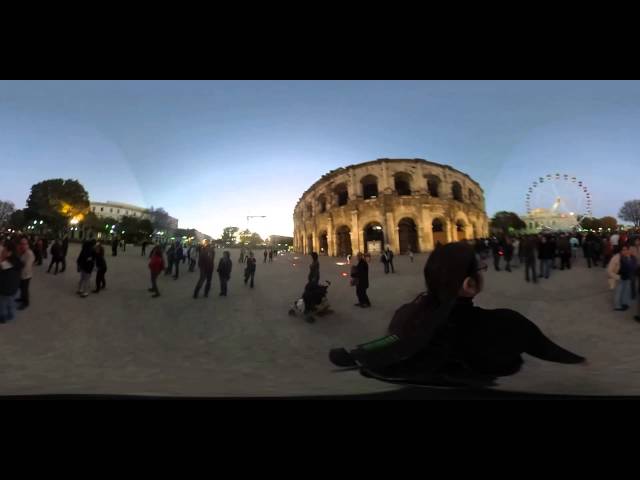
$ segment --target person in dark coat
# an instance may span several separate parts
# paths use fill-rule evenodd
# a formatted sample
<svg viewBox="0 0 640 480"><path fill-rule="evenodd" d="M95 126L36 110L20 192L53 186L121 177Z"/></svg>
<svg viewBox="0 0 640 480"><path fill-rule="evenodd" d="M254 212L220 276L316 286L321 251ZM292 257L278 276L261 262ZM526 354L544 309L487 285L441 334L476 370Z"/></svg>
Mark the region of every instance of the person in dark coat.
<svg viewBox="0 0 640 480"><path fill-rule="evenodd" d="M5 323L15 318L15 305L14 298L20 288L21 272L23 264L19 257L15 243L9 240L5 240L0 251L0 323Z"/></svg>
<svg viewBox="0 0 640 480"><path fill-rule="evenodd" d="M146 240L142 242L141 256L145 256L146 254L146 248L148 243Z"/></svg>
<svg viewBox="0 0 640 480"><path fill-rule="evenodd" d="M528 237L522 239L520 243L520 248L525 267L525 279L528 283L530 280L530 271L531 273L533 283L537 283L536 268L536 259L535 255L536 247L535 238L531 236L526 236Z"/></svg>
<svg viewBox="0 0 640 480"><path fill-rule="evenodd" d="M61 258L62 268L59 273L63 273L66 269L66 259L68 252L68 250L69 240L67 235L65 235L62 241L61 248Z"/></svg>
<svg viewBox="0 0 640 480"><path fill-rule="evenodd" d="M317 291L318 291L320 275L319 267L318 255L315 251L311 253L312 262L310 266L307 285L306 284L302 298L305 305L305 309L304 313L309 313L314 305L315 306L322 297L318 298Z"/></svg>
<svg viewBox="0 0 640 480"><path fill-rule="evenodd" d="M268 253L269 253L267 249L265 249L263 254L264 258L263 264L264 263L268 263L267 262Z"/></svg>
<svg viewBox="0 0 640 480"><path fill-rule="evenodd" d="M496 377L516 374L524 364L523 353L551 362L567 364L586 364L586 359L563 348L552 341L531 321L516 311L507 309L484 309L473 305L473 298L482 291L484 284L482 272L488 267L480 263L472 249L460 241L435 250L429 257L424 271L427 291L395 312L388 329L388 336L365 344L352 350L334 349L330 352L330 360L341 367L358 366L383 378L421 379L422 383L443 381L484 381L489 384Z"/></svg>
<svg viewBox="0 0 640 480"><path fill-rule="evenodd" d="M270 249L268 254L269 262L270 263L272 263L273 259L273 255L274 255L273 249Z"/></svg>
<svg viewBox="0 0 640 480"><path fill-rule="evenodd" d="M393 260L394 256L393 252L388 245L385 251L385 253L388 264L388 268L390 269L391 273L395 273L394 269Z"/></svg>
<svg viewBox="0 0 640 480"><path fill-rule="evenodd" d="M165 271L165 275L171 275L173 269L173 265L175 261L175 246L172 242L172 244L170 244L166 252L167 262L166 270Z"/></svg>
<svg viewBox="0 0 640 480"><path fill-rule="evenodd" d="M227 296L227 284L229 280L232 269L232 262L230 258L230 253L225 250L217 268L217 271L219 275L220 283L220 296Z"/></svg>
<svg viewBox="0 0 640 480"><path fill-rule="evenodd" d="M560 258L561 264L560 270L564 270L566 266L566 268L571 270L571 259L572 255L571 244L568 236L562 234L557 242L558 254Z"/></svg>
<svg viewBox="0 0 640 480"><path fill-rule="evenodd" d="M62 247L57 239L55 239L51 247L51 262L49 267L46 273L50 273L53 266L55 263L55 268L54 275L57 275L59 269L59 265L62 261Z"/></svg>
<svg viewBox="0 0 640 480"><path fill-rule="evenodd" d="M183 263L184 257L184 251L182 246L180 242L176 242L175 249L174 260L175 268L175 272L174 279L178 279L179 275L179 266L182 261Z"/></svg>
<svg viewBox="0 0 640 480"><path fill-rule="evenodd" d="M551 244L546 236L542 236L538 245L538 258L540 261L540 277L549 278L552 263L554 254L554 248L553 244Z"/></svg>
<svg viewBox="0 0 640 480"><path fill-rule="evenodd" d="M354 305L364 308L370 307L371 304L366 292L369 287L368 264L362 253L357 253L358 263L352 269L351 278L352 276L352 284L354 284L356 288L356 294L359 302Z"/></svg>
<svg viewBox="0 0 640 480"><path fill-rule="evenodd" d="M100 290L106 288L106 282L105 277L107 270L107 266L105 258L105 252L103 246L98 242L95 247L96 269L96 287L93 293L99 293Z"/></svg>
<svg viewBox="0 0 640 480"><path fill-rule="evenodd" d="M94 241L89 240L83 243L81 251L77 261L78 272L79 272L81 276L77 293L84 298L89 295L88 291L90 286L91 275L95 266L95 260Z"/></svg>
<svg viewBox="0 0 640 480"><path fill-rule="evenodd" d="M256 269L256 260L253 253L250 250L249 255L246 259L246 263L244 279L245 286L250 278L250 288L254 288L254 280Z"/></svg>
<svg viewBox="0 0 640 480"><path fill-rule="evenodd" d="M308 284L317 285L319 284L320 274L320 267L318 258L318 254L315 252L311 253L312 262L310 266L308 278Z"/></svg>
<svg viewBox="0 0 640 480"><path fill-rule="evenodd" d="M380 257L380 260L382 264L383 262L384 272L386 274L390 273L389 272L389 263L388 258L386 254L387 253L383 251Z"/></svg>
<svg viewBox="0 0 640 480"><path fill-rule="evenodd" d="M503 248L505 262L506 264L505 269L507 272L511 272L511 262L513 258L514 252L514 247L511 239L507 237L504 241Z"/></svg>
<svg viewBox="0 0 640 480"><path fill-rule="evenodd" d="M34 240L34 244L33 251L35 255L35 265L42 265L43 255L43 243L42 239L41 239L36 236Z"/></svg>
<svg viewBox="0 0 640 480"><path fill-rule="evenodd" d="M200 276L194 291L193 298L197 300L202 285L206 282L204 289L204 294L205 298L208 297L211 286L212 277L214 268L214 261L215 253L208 243L203 246L200 252L198 264L200 271Z"/></svg>
<svg viewBox="0 0 640 480"><path fill-rule="evenodd" d="M117 256L118 248L118 238L114 236L114 237L112 240L112 256Z"/></svg>

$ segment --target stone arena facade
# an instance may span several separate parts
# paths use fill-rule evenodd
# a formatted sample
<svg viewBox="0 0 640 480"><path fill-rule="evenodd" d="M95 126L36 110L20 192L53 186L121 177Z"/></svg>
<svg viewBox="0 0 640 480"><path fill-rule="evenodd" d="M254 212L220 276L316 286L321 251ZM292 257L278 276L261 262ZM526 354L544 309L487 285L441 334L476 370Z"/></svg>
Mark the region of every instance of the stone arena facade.
<svg viewBox="0 0 640 480"><path fill-rule="evenodd" d="M395 253L432 251L436 244L488 236L488 220L485 210L484 192L478 183L465 174L451 167L420 159L379 159L331 171L316 182L302 195L294 210L294 250L306 254L314 251L329 256L343 256L359 252L378 253L388 244Z"/></svg>

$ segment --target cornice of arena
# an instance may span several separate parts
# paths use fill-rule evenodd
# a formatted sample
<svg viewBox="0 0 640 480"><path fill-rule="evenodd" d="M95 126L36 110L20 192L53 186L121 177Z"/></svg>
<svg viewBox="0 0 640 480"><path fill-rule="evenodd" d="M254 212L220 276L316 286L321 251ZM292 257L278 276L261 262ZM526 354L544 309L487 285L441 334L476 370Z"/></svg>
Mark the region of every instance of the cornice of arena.
<svg viewBox="0 0 640 480"><path fill-rule="evenodd" d="M484 194L484 191L478 182L472 178L466 173L456 169L448 165L442 164L419 158L409 159L402 159L380 158L382 159L373 160L338 168L325 174L308 188L300 197L296 204L296 209L306 196L320 186L340 174L356 168L364 167L376 164L389 163L420 163L426 165L442 168L461 175L465 177L471 182Z"/></svg>

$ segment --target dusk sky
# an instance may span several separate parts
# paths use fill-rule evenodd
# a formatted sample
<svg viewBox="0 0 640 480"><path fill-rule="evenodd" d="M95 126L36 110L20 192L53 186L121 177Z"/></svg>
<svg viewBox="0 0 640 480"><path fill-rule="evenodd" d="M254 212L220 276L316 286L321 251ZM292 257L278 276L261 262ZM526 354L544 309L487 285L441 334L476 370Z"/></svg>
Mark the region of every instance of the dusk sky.
<svg viewBox="0 0 640 480"><path fill-rule="evenodd" d="M0 86L0 157L5 166L0 197L23 208L31 185L46 178L77 178L87 189L93 201L119 201L144 206L164 207L184 228L192 227L218 238L225 226L247 227L246 215L267 215L265 222L248 226L262 234L293 235L292 211L301 194L324 173L336 168L379 158L422 158L455 167L478 181L485 191L488 215L502 209L525 213L525 195L531 182L548 173L567 173L583 180L592 194L594 216L616 215L623 201L640 197L640 82L534 81L79 81L1 81Z"/></svg>

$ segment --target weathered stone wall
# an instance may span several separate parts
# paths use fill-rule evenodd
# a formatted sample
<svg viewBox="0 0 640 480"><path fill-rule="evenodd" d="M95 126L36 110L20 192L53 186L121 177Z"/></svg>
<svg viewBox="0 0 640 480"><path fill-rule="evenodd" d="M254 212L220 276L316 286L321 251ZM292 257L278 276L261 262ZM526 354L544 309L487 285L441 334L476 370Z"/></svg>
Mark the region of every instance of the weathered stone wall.
<svg viewBox="0 0 640 480"><path fill-rule="evenodd" d="M337 254L336 231L345 225L350 231L352 252L365 251L365 227L374 222L382 226L385 244L389 244L394 251L400 252L400 221L407 218L413 221L417 235L417 247L419 251L432 251L435 245L432 222L438 218L444 226L443 241L449 242L464 238L476 238L488 236L488 219L484 209L484 194L482 188L467 175L450 167L418 159L382 159L339 169L324 176L305 192L294 209L294 249L301 253L320 252L326 237L325 254L333 255ZM364 199L362 180L370 175L376 178L378 193L376 198ZM406 196L399 195L395 188L395 176L409 183L411 194ZM427 182L428 177L436 177L439 183L438 198L430 195ZM342 186L346 186L349 198L346 205L339 206L336 191ZM461 201L454 199L453 188L455 181L460 185ZM323 199L325 203L325 211L321 211Z"/></svg>

